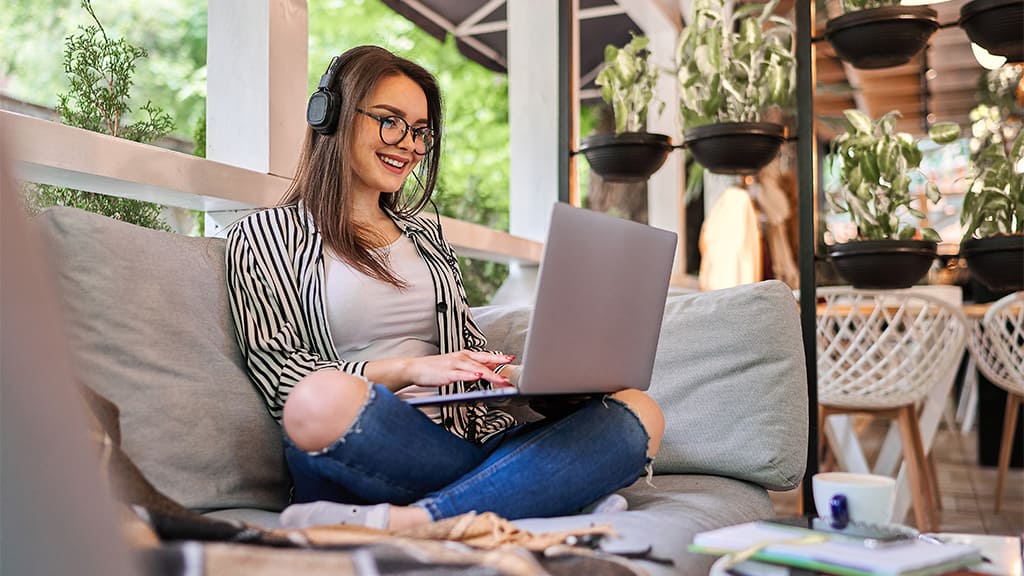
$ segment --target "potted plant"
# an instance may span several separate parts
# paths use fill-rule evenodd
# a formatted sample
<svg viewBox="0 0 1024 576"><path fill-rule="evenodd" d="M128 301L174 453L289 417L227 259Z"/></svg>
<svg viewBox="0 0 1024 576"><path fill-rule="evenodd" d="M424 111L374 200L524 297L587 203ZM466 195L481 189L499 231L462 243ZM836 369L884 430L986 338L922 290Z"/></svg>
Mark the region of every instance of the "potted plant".
<svg viewBox="0 0 1024 576"><path fill-rule="evenodd" d="M645 132L649 105L653 98L658 72L653 63L649 62L648 37L634 35L631 41L621 49L609 44L605 50L605 65L595 81L601 88L602 97L612 108L615 120L615 134L596 134L583 139L580 148L594 171L605 179L611 181L628 181L645 180L662 166L673 147L668 136Z"/></svg>
<svg viewBox="0 0 1024 576"><path fill-rule="evenodd" d="M1024 161L1024 133L1019 122L1008 122L1001 119L1000 108L981 105L971 111L974 135L971 146L975 149L969 180L970 184L964 198L961 217L964 234L961 244L961 254L967 261L971 274L990 289L996 291L1024 289L1024 171L1020 166Z"/></svg>
<svg viewBox="0 0 1024 576"><path fill-rule="evenodd" d="M971 41L979 45L990 53L1006 57L1008 62L1015 63L1024 61L1024 0L973 0L961 6L959 25L966 33Z"/></svg>
<svg viewBox="0 0 1024 576"><path fill-rule="evenodd" d="M857 288L905 288L911 286L926 273L935 257L939 235L935 230L906 222L905 216L920 219L927 217L923 211L912 206L915 197L911 193L911 175L919 170L922 153L911 135L894 131L899 111L891 111L876 121L856 110L845 110L847 130L833 141L833 162L842 162L839 171L839 187L827 192L834 213L850 215L857 230L856 240L832 245L829 249L829 255L839 274ZM935 143L946 144L959 138L959 127L954 123L938 123L928 131ZM926 182L926 197L935 203L941 194L933 182Z"/></svg>
<svg viewBox="0 0 1024 576"><path fill-rule="evenodd" d="M869 69L885 68L905 64L924 47L939 25L936 11L926 6L910 6L900 5L900 0L841 0L843 14L827 21L825 36L838 56L856 68Z"/></svg>
<svg viewBox="0 0 1024 576"><path fill-rule="evenodd" d="M699 163L712 172L741 174L757 172L775 157L785 137L785 128L778 124L761 121L763 113L770 107L790 104L795 84L795 58L793 50L793 24L787 19L774 15L778 0L762 4L745 5L728 14L723 0L694 0L688 25L681 34L676 54L676 61L685 146Z"/></svg>

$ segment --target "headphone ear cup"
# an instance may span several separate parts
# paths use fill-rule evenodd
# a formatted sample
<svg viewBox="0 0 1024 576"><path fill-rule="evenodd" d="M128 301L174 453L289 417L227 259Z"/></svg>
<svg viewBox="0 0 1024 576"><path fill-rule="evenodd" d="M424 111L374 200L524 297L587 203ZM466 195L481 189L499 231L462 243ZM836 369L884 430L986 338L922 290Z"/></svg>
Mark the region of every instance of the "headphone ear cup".
<svg viewBox="0 0 1024 576"><path fill-rule="evenodd" d="M327 136L335 131L340 110L341 99L339 95L329 89L321 88L312 94L308 102L306 114L307 122L313 130Z"/></svg>

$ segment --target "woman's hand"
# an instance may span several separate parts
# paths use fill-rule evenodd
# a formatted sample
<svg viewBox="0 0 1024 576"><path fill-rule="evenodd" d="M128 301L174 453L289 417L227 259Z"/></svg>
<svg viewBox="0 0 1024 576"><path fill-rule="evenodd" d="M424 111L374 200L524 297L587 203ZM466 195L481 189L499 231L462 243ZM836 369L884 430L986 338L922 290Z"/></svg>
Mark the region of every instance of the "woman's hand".
<svg viewBox="0 0 1024 576"><path fill-rule="evenodd" d="M509 379L492 371L499 365L511 362L514 358L510 356L481 352L462 350L455 353L407 359L406 376L410 383L425 386L440 386L459 381L471 381L483 379L491 383L495 388L512 386Z"/></svg>
<svg viewBox="0 0 1024 576"><path fill-rule="evenodd" d="M421 357L393 359L368 362L365 368L365 375L371 381L383 384L393 389L399 389L412 384L424 386L441 386L460 381L486 380L496 388L513 386L509 379L492 371L498 366L515 360L513 356L466 350L462 350L454 353Z"/></svg>

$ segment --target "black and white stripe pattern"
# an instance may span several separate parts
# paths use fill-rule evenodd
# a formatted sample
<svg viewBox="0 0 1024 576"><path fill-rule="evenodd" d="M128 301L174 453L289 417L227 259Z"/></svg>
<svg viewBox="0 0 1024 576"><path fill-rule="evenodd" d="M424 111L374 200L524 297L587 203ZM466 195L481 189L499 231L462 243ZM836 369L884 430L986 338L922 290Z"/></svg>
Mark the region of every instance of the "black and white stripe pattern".
<svg viewBox="0 0 1024 576"><path fill-rule="evenodd" d="M306 375L320 369L336 369L360 376L364 375L365 362L347 362L338 358L328 326L324 296L325 274L322 239L311 218L300 204L259 211L241 220L229 231L226 261L229 296L238 341L251 378L263 396L273 417L280 421L284 403L293 387ZM454 251L444 240L438 223L419 216L405 217L389 214L401 231L411 239L430 270L434 288L440 353L444 354L464 349L485 350L486 340L471 316ZM480 405L441 405L442 424L454 434L472 441L479 441L514 424L514 419L507 413ZM483 381L479 383L458 382L441 388L441 393L456 393L491 384Z"/></svg>

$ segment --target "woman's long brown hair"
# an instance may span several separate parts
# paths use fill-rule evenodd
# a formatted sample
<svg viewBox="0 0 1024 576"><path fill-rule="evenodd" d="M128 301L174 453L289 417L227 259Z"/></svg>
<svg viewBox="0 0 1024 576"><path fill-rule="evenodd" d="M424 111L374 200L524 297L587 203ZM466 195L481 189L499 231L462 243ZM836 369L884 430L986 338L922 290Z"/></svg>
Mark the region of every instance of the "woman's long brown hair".
<svg viewBox="0 0 1024 576"><path fill-rule="evenodd" d="M280 205L293 205L301 201L321 234L325 246L350 265L366 275L402 288L407 285L391 271L385 252L373 251L374 234L352 220L352 184L355 178L349 157L358 107L370 94L380 79L396 75L406 75L423 89L428 107L428 126L435 131L434 145L422 159L418 168L420 176L407 193L405 185L397 191L381 194L380 205L400 215L408 216L419 212L429 200L436 183L442 136L442 104L439 87L434 76L417 64L376 46L359 46L343 53L329 87L340 99L338 126L334 134L322 135L308 127L295 177Z"/></svg>

